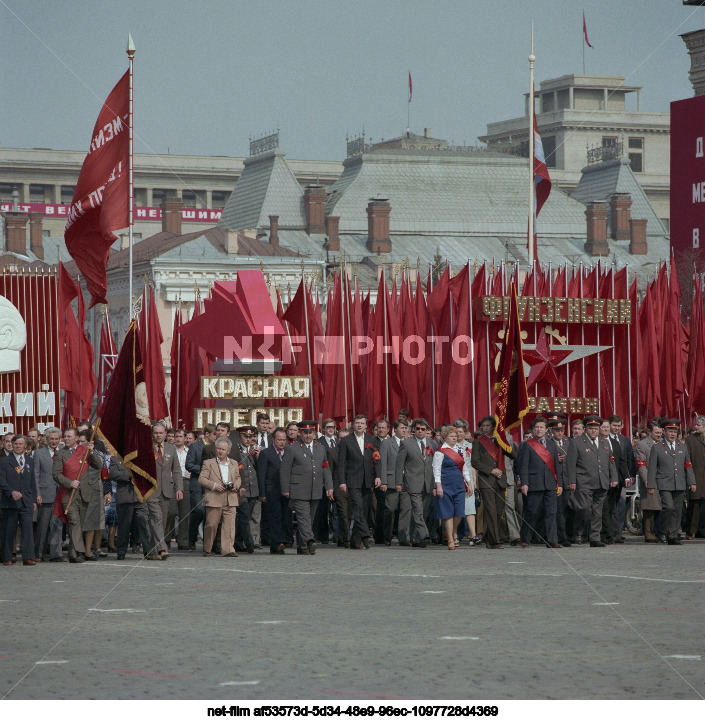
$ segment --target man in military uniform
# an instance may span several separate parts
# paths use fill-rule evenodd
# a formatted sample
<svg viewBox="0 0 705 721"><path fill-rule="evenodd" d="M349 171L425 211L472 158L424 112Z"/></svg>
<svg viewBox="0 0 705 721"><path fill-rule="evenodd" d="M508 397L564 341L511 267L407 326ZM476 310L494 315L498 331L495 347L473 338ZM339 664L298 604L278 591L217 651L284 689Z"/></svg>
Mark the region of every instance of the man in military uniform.
<svg viewBox="0 0 705 721"><path fill-rule="evenodd" d="M574 504L573 493L565 490L557 496L556 521L558 543L565 547L571 546L565 520L566 516L566 507L573 510L569 510L571 531L574 517ZM549 418L549 428L550 434L557 447L559 464L562 478L565 478L565 460L570 441L565 435L567 420L563 414L551 414Z"/></svg>
<svg viewBox="0 0 705 721"><path fill-rule="evenodd" d="M663 433L659 420L654 419L649 423L648 434L638 442L634 450L639 487L640 506L642 510L644 539L645 543L658 543L658 539L655 533L655 513L661 511L661 501L658 489L654 489L650 494L647 490L647 467L652 446L661 440Z"/></svg>
<svg viewBox="0 0 705 721"><path fill-rule="evenodd" d="M583 532L589 518L589 538L591 547L604 547L605 543L599 539L602 525L602 509L608 488L618 486L617 470L609 441L599 437L599 431L602 420L599 416L591 415L584 419L585 433L572 439L566 455L565 466L567 474L568 488L575 493L576 503L578 510L575 520L575 543L583 543Z"/></svg>
<svg viewBox="0 0 705 721"><path fill-rule="evenodd" d="M259 498L259 487L256 464L261 449L256 445L257 431L255 426L248 425L237 428L240 441L239 448L239 469L241 481L240 497L236 515L236 532L235 545L238 550L253 554L256 544L255 538L252 531L253 527L259 528L261 505ZM253 520L251 502L256 499L258 511Z"/></svg>
<svg viewBox="0 0 705 721"><path fill-rule="evenodd" d="M332 478L324 445L316 440L316 421L304 421L299 424L300 437L299 441L289 445L285 450L280 471L281 494L289 499L297 518L297 554L302 555L315 555L316 549L312 526L312 521L321 498L324 486L328 498L333 499Z"/></svg>
<svg viewBox="0 0 705 721"><path fill-rule="evenodd" d="M696 489L696 482L686 444L678 439L680 424L679 419L666 419L660 424L664 430L664 438L653 446L649 456L647 478L647 493L653 493L652 489L658 488L661 498L662 510L659 523L661 531L665 534L669 545L683 545L678 536L681 518L684 495L687 485L692 494Z"/></svg>

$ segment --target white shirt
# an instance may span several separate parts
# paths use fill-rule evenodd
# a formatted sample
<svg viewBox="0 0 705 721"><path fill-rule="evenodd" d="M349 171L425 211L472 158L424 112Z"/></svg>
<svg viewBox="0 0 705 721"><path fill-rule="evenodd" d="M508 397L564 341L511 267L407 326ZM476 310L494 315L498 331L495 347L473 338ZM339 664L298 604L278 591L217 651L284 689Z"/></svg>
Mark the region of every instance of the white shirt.
<svg viewBox="0 0 705 721"><path fill-rule="evenodd" d="M432 465L434 480L437 483L441 483L441 467L445 456L440 450L436 450L433 457ZM463 471L462 471L465 482L472 489L472 483L470 469L470 464L468 463L466 458L463 458L464 462ZM454 450L463 456L462 452L458 451L458 446L452 447L444 442L441 448L448 448Z"/></svg>
<svg viewBox="0 0 705 721"><path fill-rule="evenodd" d="M258 444L262 449L266 449L268 446L268 440L267 433L258 432Z"/></svg>
<svg viewBox="0 0 705 721"><path fill-rule="evenodd" d="M219 461L218 462L221 474L221 477L224 484L229 481L229 461L226 460L225 465Z"/></svg>
<svg viewBox="0 0 705 721"><path fill-rule="evenodd" d="M360 448L361 453L364 455L364 432L361 436L355 435L357 441Z"/></svg>
<svg viewBox="0 0 705 721"><path fill-rule="evenodd" d="M185 446L180 450L176 449L178 459L181 467L182 477L186 478L190 477L190 473L186 470L185 463L188 451L188 450Z"/></svg>

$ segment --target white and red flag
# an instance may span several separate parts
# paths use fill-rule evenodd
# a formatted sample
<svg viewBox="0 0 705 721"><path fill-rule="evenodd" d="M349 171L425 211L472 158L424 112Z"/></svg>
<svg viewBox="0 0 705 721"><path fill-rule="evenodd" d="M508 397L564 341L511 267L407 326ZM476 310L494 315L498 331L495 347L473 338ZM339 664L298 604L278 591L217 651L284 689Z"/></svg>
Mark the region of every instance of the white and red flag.
<svg viewBox="0 0 705 721"><path fill-rule="evenodd" d="M534 211L533 234L533 257L538 260L537 247L537 231L536 220L542 208L549 196L552 186L546 162L542 143L537 124L535 110L533 111L534 151L533 169L534 179ZM529 240L527 237L527 249Z"/></svg>
<svg viewBox="0 0 705 721"><path fill-rule="evenodd" d="M110 93L97 119L88 152L82 167L72 201L64 234L67 248L85 279L92 298L90 307L100 303L107 303L106 297L107 283L106 270L111 244L117 239L112 231L127 227L129 223L128 199L129 193L128 163L129 155L128 121L129 117L129 70L121 78Z"/></svg>

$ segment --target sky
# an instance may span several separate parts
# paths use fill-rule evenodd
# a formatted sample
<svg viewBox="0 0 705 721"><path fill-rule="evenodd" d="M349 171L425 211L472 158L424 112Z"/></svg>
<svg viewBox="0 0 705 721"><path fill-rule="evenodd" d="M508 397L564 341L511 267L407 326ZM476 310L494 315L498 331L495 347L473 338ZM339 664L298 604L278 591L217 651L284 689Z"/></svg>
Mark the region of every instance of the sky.
<svg viewBox="0 0 705 721"><path fill-rule="evenodd" d="M684 7L680 0L436 0L208 0L199 3L171 0L0 0L0 58L3 88L0 103L0 147L86 150L101 104L127 67L126 45L129 31L135 42L135 151L160 154L248 156L250 136L258 138L279 127L281 148L290 159L342 160L346 155L345 138L363 131L374 141L398 136L406 130L409 110L411 131L421 134L429 126L433 136L460 144L475 144L488 123L521 116L529 83L530 28L533 20L536 82L582 71L582 13L584 9L591 48L585 48L586 73L626 76L626 84L642 86L641 110L667 113L670 101L693 96L688 78L689 56L679 34L705 27L705 8ZM413 98L408 104L408 72L412 72Z"/></svg>

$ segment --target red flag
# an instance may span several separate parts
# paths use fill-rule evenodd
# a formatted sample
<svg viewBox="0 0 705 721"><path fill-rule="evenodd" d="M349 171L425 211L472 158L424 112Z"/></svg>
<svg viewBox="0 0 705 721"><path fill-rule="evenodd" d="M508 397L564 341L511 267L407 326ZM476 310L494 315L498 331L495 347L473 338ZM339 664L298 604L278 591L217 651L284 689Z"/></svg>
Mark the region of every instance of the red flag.
<svg viewBox="0 0 705 721"><path fill-rule="evenodd" d="M662 412L659 377L660 372L655 321L657 313L652 302L652 285L647 287L639 314L640 366L639 370L640 398L641 405L640 416L645 417L660 416Z"/></svg>
<svg viewBox="0 0 705 721"><path fill-rule="evenodd" d="M153 288L149 286L149 307L147 303L146 287L143 294L143 302L140 320L139 337L141 354L144 365L144 373L150 412L152 419L165 419L169 413L165 395L165 375L161 347L164 341L159 322Z"/></svg>
<svg viewBox="0 0 705 721"><path fill-rule="evenodd" d="M409 96L408 101L410 104L412 97L412 79L410 71L409 72L409 77L408 75L409 83Z"/></svg>
<svg viewBox="0 0 705 721"><path fill-rule="evenodd" d="M585 14L583 11L583 29L584 41L589 47L594 49L590 42L588 38L586 24Z"/></svg>
<svg viewBox="0 0 705 721"><path fill-rule="evenodd" d="M705 315L703 309L702 281L694 274L693 282L695 290L692 299L692 306L690 318L690 339L686 378L689 391L689 406L693 413L702 413L705 408L705 375L702 371L702 360L705 356Z"/></svg>
<svg viewBox="0 0 705 721"><path fill-rule="evenodd" d="M179 305L174 315L170 356L171 374L170 372L171 386L169 405L169 414L173 426L177 428L183 428L184 394L184 368L188 362L185 351L185 340L180 335L179 330L182 320L182 311Z"/></svg>
<svg viewBox="0 0 705 721"><path fill-rule="evenodd" d="M101 326L101 331L99 353L100 396L102 397L108 384L108 378L114 367L117 355L117 352L111 326L108 310L106 306L104 317Z"/></svg>
<svg viewBox="0 0 705 721"><path fill-rule="evenodd" d="M496 423L494 436L501 447L508 451L512 450L506 439L506 432L521 423L523 417L529 410L529 404L522 349L521 331L518 311L516 287L512 282L510 290L511 299L508 319L505 328L505 333L500 354L498 373L495 387L498 397L494 415Z"/></svg>
<svg viewBox="0 0 705 721"><path fill-rule="evenodd" d="M97 382L94 370L94 352L93 347L86 334L85 327L85 306L79 281L78 290L78 324L74 327L72 323L73 312L68 319L69 325L69 334L67 338L68 356L72 374L72 389L67 401L70 415L82 420L88 418L91 413L93 400L96 390Z"/></svg>
<svg viewBox="0 0 705 721"><path fill-rule="evenodd" d="M532 109L533 113L534 149L533 169L534 175L534 185L535 189L534 198L534 222L533 226L534 234L533 240L534 246L534 258L538 261L537 242L537 218L550 193L552 184L549 175L542 143L537 124L535 109ZM527 250L528 248L528 238L527 240Z"/></svg>
<svg viewBox="0 0 705 721"><path fill-rule="evenodd" d="M128 330L98 414L96 434L104 441L110 452L118 457L133 474L134 483L141 500L146 499L156 488L156 471L147 394L145 385L140 345L134 320Z"/></svg>
<svg viewBox="0 0 705 721"><path fill-rule="evenodd" d="M68 353L69 336L73 334L73 327L77 328L74 314L70 307L70 303L78 296L78 289L61 262L59 262L58 301L59 351L60 387L67 391L72 391L72 376Z"/></svg>
<svg viewBox="0 0 705 721"><path fill-rule="evenodd" d="M129 70L118 82L109 95L97 119L89 149L81 170L69 212L64 235L67 248L85 279L92 297L91 308L98 303L107 303L106 297L107 283L106 270L111 244L117 239L112 231L127 227L129 223L128 202L129 189L128 176L129 146L128 130L129 100Z"/></svg>

